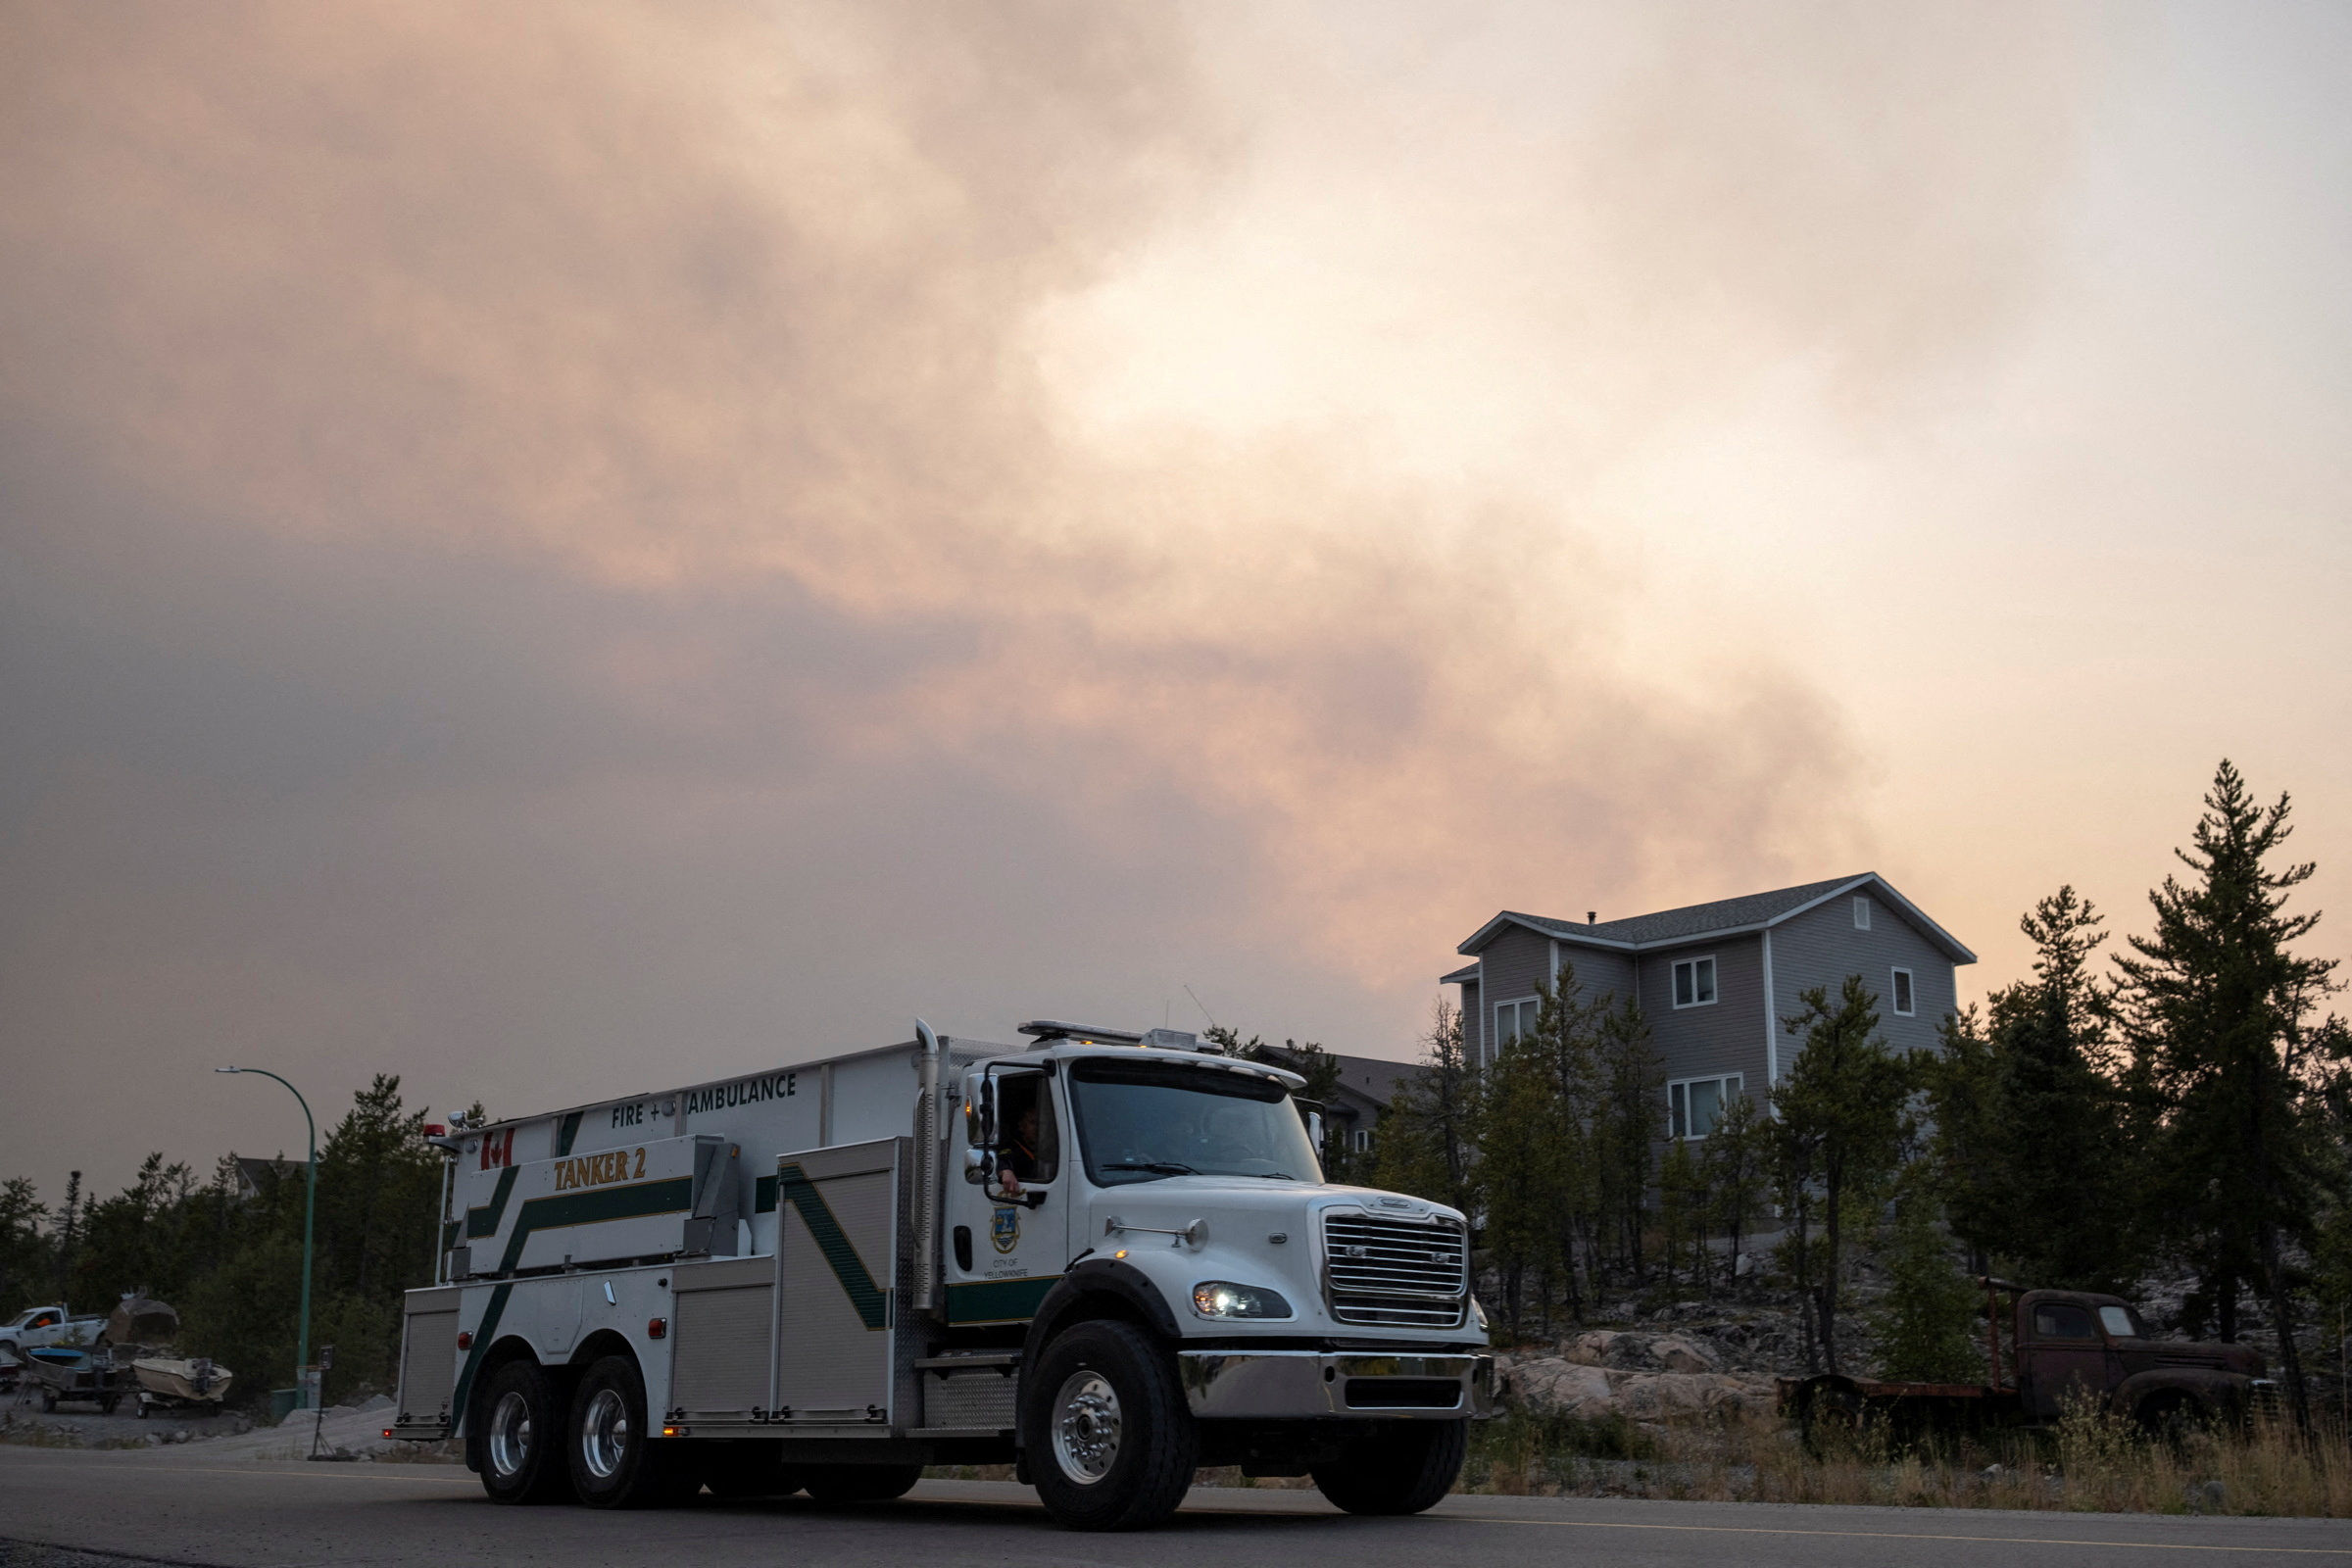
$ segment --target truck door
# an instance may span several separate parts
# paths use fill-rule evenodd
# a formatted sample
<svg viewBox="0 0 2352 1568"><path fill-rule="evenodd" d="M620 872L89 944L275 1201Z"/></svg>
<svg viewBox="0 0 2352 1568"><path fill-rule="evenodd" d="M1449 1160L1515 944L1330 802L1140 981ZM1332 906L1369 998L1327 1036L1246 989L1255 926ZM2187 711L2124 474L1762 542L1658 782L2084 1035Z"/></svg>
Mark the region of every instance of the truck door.
<svg viewBox="0 0 2352 1568"><path fill-rule="evenodd" d="M2034 1415L2053 1420L2069 1398L2101 1397L2108 1386L2108 1348L2086 1306L2063 1301L2036 1301L2024 1314L2031 1337L2024 1354L2032 1376L2032 1398Z"/></svg>
<svg viewBox="0 0 2352 1568"><path fill-rule="evenodd" d="M947 1200L946 1308L951 1325L1026 1322L1065 1269L1070 1250L1067 1223L1070 1163L1054 1076L1042 1068L1015 1068L992 1063L966 1077L965 1134L968 1156L960 1179L951 1176Z"/></svg>

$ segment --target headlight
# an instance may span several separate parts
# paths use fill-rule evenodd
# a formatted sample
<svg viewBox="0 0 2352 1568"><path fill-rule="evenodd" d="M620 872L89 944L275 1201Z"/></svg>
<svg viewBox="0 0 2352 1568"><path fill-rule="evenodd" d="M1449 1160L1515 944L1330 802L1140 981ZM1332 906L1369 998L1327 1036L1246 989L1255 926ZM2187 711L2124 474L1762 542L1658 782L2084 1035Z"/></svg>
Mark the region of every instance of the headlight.
<svg viewBox="0 0 2352 1568"><path fill-rule="evenodd" d="M1193 1289L1192 1301L1197 1315L1213 1319L1284 1319L1294 1315L1286 1298L1273 1290L1219 1281L1198 1283Z"/></svg>
<svg viewBox="0 0 2352 1568"><path fill-rule="evenodd" d="M1488 1317L1481 1302L1473 1295L1470 1303L1473 1318L1478 1329L1483 1333L1488 1331L1490 1326Z"/></svg>

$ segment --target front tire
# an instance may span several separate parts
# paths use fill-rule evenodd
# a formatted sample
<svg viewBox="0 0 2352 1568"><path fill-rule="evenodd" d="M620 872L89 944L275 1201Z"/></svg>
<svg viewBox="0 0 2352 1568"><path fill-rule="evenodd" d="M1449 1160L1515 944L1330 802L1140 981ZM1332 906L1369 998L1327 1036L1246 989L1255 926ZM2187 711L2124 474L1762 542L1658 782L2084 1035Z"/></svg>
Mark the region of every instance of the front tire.
<svg viewBox="0 0 2352 1568"><path fill-rule="evenodd" d="M564 1449L573 1489L582 1502L597 1508L637 1508L682 1501L700 1488L682 1469L683 1446L656 1444L648 1425L643 1380L633 1357L612 1354L593 1363L574 1395Z"/></svg>
<svg viewBox="0 0 2352 1568"><path fill-rule="evenodd" d="M1466 1453L1467 1422L1416 1422L1348 1443L1337 1462L1312 1468L1311 1477L1326 1499L1348 1513L1368 1515L1405 1515L1423 1512L1446 1495L1458 1477Z"/></svg>
<svg viewBox="0 0 2352 1568"><path fill-rule="evenodd" d="M1099 1320L1079 1324L1049 1343L1040 1355L1024 1405L1023 1436L1027 1466L1046 1508L1065 1528L1087 1531L1130 1530L1158 1524L1175 1512L1191 1483L1199 1452L1199 1434L1168 1355L1141 1330L1122 1321Z"/></svg>
<svg viewBox="0 0 2352 1568"><path fill-rule="evenodd" d="M480 1422L476 1468L487 1495L500 1503L541 1503L563 1500L569 1495L569 1483L562 1453L564 1403L559 1386L533 1361L515 1358L501 1365L491 1375L477 1399Z"/></svg>

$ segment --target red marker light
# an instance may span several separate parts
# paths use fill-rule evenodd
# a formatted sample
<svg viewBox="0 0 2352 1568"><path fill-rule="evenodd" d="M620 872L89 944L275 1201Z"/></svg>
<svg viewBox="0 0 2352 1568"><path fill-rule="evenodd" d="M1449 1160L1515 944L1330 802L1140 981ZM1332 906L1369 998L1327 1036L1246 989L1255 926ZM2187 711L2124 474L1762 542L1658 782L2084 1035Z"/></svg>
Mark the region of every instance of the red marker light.
<svg viewBox="0 0 2352 1568"><path fill-rule="evenodd" d="M426 1123L423 1128L423 1132L426 1137L441 1137L446 1136L446 1125L436 1123Z"/></svg>
<svg viewBox="0 0 2352 1568"><path fill-rule="evenodd" d="M470 1331L460 1331L456 1340L457 1348L461 1350L469 1349L473 1342L473 1337Z"/></svg>
<svg viewBox="0 0 2352 1568"><path fill-rule="evenodd" d="M661 1340L666 1337L667 1322L665 1317L657 1316L649 1319L647 1327L647 1336L653 1340Z"/></svg>
<svg viewBox="0 0 2352 1568"><path fill-rule="evenodd" d="M394 1433L393 1429L383 1429L382 1436L387 1439L394 1438Z"/></svg>

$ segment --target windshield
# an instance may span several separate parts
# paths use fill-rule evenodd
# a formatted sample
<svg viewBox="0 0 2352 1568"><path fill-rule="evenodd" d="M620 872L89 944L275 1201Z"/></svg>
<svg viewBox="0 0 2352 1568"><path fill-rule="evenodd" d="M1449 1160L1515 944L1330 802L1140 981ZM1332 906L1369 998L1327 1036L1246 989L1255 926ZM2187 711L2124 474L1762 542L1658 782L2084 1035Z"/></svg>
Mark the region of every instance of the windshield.
<svg viewBox="0 0 2352 1568"><path fill-rule="evenodd" d="M1319 1180L1320 1172L1302 1120L1280 1082L1253 1074L1158 1061L1083 1058L1071 1062L1069 1091L1088 1176L1099 1186L1113 1186L1187 1174L1242 1175L1273 1179Z"/></svg>

